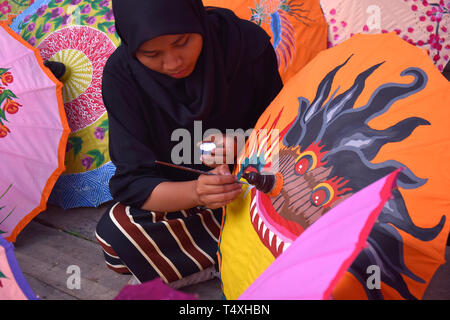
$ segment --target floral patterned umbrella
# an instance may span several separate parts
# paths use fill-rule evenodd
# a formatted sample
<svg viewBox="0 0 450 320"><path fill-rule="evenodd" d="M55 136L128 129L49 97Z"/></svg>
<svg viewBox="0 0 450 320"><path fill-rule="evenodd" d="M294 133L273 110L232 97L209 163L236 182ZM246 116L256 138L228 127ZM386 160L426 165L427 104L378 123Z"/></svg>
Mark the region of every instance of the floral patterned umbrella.
<svg viewBox="0 0 450 320"><path fill-rule="evenodd" d="M382 0L375 1L365 0L321 0L320 2L326 19L329 25L328 46L330 47L340 43L357 33L385 33L394 31L404 40L427 51L437 68L442 72L449 61L450 53L450 0L400 0L396 1Z"/></svg>
<svg viewBox="0 0 450 320"><path fill-rule="evenodd" d="M43 59L65 63L67 71L61 79L64 85L63 89L64 105L72 133L67 144L65 160L66 170L56 184L49 201L65 208L97 206L112 199L109 190L108 183L116 168L110 161L108 149L108 120L101 93L102 70L107 60L119 44L120 40L115 32L113 15L110 0L40 0L16 18L10 26L32 45L39 48Z"/></svg>
<svg viewBox="0 0 450 320"><path fill-rule="evenodd" d="M35 2L34 0L1 0L0 3L0 21L10 21L16 16Z"/></svg>
<svg viewBox="0 0 450 320"><path fill-rule="evenodd" d="M14 242L19 233L31 219L44 210L50 193L57 179L64 169L64 152L69 130L63 106L62 95L62 85L44 65L38 51L23 40L4 23L0 23L0 148L1 152L0 179L0 233L9 241Z"/></svg>

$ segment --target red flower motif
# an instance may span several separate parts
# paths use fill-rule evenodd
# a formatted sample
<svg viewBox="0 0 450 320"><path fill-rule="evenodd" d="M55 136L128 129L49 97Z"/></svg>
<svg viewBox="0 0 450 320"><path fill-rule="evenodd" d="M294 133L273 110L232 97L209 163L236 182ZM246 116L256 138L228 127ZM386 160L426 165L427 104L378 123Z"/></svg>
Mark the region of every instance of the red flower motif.
<svg viewBox="0 0 450 320"><path fill-rule="evenodd" d="M5 15L11 12L11 6L10 6L8 1L2 1L4 2L0 3L0 13L3 15Z"/></svg>
<svg viewBox="0 0 450 320"><path fill-rule="evenodd" d="M4 86L5 84L5 86L13 82L14 80L14 79L11 73L9 72L5 72L5 73L1 75L1 80Z"/></svg>
<svg viewBox="0 0 450 320"><path fill-rule="evenodd" d="M17 102L11 99L7 99L7 100L4 106L3 105L3 110L4 110L10 114L14 114L18 112L20 106L23 106Z"/></svg>
<svg viewBox="0 0 450 320"><path fill-rule="evenodd" d="M6 137L9 132L10 134L10 132L9 128L2 124L0 124L0 138Z"/></svg>

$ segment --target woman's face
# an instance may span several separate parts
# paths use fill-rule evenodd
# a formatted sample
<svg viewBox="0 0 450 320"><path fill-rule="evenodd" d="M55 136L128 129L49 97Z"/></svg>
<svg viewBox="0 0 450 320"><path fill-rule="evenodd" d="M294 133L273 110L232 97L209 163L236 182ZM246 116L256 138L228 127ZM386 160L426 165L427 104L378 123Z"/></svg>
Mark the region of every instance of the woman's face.
<svg viewBox="0 0 450 320"><path fill-rule="evenodd" d="M142 44L136 53L136 58L145 66L154 71L176 78L183 78L189 76L193 71L203 46L203 37L199 34L191 33L186 34L164 35L152 39Z"/></svg>

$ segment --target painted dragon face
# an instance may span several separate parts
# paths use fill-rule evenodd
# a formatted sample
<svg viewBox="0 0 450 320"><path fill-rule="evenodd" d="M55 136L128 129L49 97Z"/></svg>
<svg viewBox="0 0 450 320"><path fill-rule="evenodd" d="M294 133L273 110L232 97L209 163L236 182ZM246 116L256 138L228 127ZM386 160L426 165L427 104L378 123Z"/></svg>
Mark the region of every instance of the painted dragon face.
<svg viewBox="0 0 450 320"><path fill-rule="evenodd" d="M252 196L251 217L253 225L264 245L277 257L307 228L333 207L346 198L351 195L351 189L345 187L345 179L330 178L331 168L326 167L322 159L324 154L318 146L313 144L302 153L298 147L292 148L283 147L279 152L279 172L283 177L283 187L278 195L272 197L256 189L252 189ZM254 167L247 167L244 171L254 171Z"/></svg>
<svg viewBox="0 0 450 320"><path fill-rule="evenodd" d="M257 140L258 133L249 139L249 148L239 165L238 178L250 170L258 173L281 174L283 187L276 194L262 192L258 186L251 188L250 217L253 227L262 243L276 259L307 228L346 198L401 167L403 171L398 176L397 185L407 190L421 187L428 180L417 177L408 167L393 159L375 164L371 162L385 144L405 140L418 126L431 125L427 120L417 117L407 118L383 130L377 130L368 126L368 121L386 112L395 100L404 98L423 89L427 81L427 75L420 69L412 67L402 71L401 76L411 76L415 79L409 84L386 83L376 89L366 105L355 108L354 104L365 87L365 80L384 63L373 66L358 75L353 85L346 91L336 96L336 92L329 97L335 74L349 61L351 57L328 73L318 86L315 99L311 103L305 98L300 96L297 118L284 128L276 143L269 143L267 138L260 144ZM445 222L445 215L435 227L425 229L416 226L410 217L400 191L395 189L392 198L385 205L367 240L367 247L362 251L348 271L363 283L368 265L380 265L382 274L382 280L408 299L414 299L401 276L405 275L419 282L425 281L408 270L403 260L403 239L399 229L423 241L434 239L441 231ZM268 118L262 128L274 129L283 111L282 109L271 125ZM383 298L380 290L365 291L370 298Z"/></svg>

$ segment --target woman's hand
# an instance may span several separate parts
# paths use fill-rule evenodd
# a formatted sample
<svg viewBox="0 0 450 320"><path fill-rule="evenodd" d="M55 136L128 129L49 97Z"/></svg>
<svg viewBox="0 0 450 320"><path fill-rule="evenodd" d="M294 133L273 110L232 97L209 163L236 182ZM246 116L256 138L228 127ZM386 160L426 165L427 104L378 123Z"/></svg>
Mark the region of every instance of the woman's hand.
<svg viewBox="0 0 450 320"><path fill-rule="evenodd" d="M202 155L201 159L204 165L215 168L223 164L234 164L237 157L238 148L237 144L237 137L234 135L228 135L224 134L222 135L212 135L207 137L202 143L209 142L213 142L216 146L216 148L212 150L210 155L206 154Z"/></svg>
<svg viewBox="0 0 450 320"><path fill-rule="evenodd" d="M237 177L230 173L228 165L224 164L209 172L216 174L214 175L200 175L196 184L196 191L198 202L199 204L211 209L214 209L222 207L232 202L241 193L242 189L241 184L237 183Z"/></svg>

